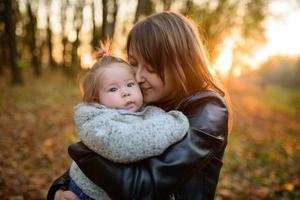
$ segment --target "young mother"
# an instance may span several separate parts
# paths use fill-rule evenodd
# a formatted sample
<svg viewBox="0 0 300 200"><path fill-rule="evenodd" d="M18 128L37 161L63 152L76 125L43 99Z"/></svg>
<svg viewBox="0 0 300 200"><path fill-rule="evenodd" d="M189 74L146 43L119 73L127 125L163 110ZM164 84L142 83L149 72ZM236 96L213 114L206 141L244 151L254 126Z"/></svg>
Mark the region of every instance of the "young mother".
<svg viewBox="0 0 300 200"><path fill-rule="evenodd" d="M225 94L211 74L208 68L208 62L197 30L190 20L178 14L171 12L163 12L148 17L136 24L130 32L127 43L128 60L135 70L137 80L142 90L145 103L158 106L166 110L177 109L183 112L189 118L190 128L184 139L168 148L162 155L131 164L117 164L107 160L86 148L81 142L70 146L69 153L87 177L106 191L112 199L142 199L185 199L206 200L213 199L222 165L222 159L227 142L228 126L228 111L225 101ZM64 190L70 180L66 172L62 177L58 178L51 187L48 194L48 199L75 199L75 194Z"/></svg>

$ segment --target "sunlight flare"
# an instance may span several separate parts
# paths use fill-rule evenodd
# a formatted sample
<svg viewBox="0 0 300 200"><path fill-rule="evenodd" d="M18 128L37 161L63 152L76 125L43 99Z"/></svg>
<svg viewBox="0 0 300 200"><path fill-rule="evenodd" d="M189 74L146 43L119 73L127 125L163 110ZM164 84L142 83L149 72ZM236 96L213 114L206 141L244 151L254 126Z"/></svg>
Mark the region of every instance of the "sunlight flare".
<svg viewBox="0 0 300 200"><path fill-rule="evenodd" d="M81 66L83 69L87 69L92 67L92 65L94 62L94 61L91 55L87 53L84 53L81 58Z"/></svg>
<svg viewBox="0 0 300 200"><path fill-rule="evenodd" d="M224 46L219 56L216 61L215 66L216 64L216 69L222 76L226 76L228 73L232 65L233 58L233 54L232 53L234 45L234 41L233 40L229 38L230 39L226 39L225 43L224 41Z"/></svg>

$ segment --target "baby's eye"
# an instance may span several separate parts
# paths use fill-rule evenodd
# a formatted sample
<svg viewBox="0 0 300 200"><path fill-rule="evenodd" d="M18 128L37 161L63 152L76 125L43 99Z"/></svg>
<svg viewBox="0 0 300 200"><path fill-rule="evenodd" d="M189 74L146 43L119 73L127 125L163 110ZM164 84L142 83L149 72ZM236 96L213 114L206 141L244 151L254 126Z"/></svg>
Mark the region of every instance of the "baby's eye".
<svg viewBox="0 0 300 200"><path fill-rule="evenodd" d="M110 92L114 92L117 91L117 88L114 87L109 89Z"/></svg>
<svg viewBox="0 0 300 200"><path fill-rule="evenodd" d="M136 84L133 82L129 82L127 85L127 87L132 87Z"/></svg>

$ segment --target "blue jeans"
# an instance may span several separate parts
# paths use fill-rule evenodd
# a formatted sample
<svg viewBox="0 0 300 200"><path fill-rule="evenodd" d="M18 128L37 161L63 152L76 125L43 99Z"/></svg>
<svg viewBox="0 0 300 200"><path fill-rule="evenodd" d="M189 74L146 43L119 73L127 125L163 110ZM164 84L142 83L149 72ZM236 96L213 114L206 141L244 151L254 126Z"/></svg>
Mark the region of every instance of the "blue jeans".
<svg viewBox="0 0 300 200"><path fill-rule="evenodd" d="M75 182L71 179L68 186L68 190L76 194L80 200L95 200L93 199L88 196L77 186Z"/></svg>

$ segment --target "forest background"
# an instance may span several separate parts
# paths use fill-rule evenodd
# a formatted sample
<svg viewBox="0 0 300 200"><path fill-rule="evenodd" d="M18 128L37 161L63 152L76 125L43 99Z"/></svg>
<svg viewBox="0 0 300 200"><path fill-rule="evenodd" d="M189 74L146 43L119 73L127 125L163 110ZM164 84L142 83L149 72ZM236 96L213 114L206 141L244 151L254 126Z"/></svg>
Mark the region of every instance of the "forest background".
<svg viewBox="0 0 300 200"><path fill-rule="evenodd" d="M80 94L77 77L94 63L93 54L99 46L99 42L109 38L113 41L112 48L116 55L126 58L124 50L127 35L134 23L146 16L165 10L180 12L194 20L197 25L211 63L211 71L222 80L230 95L233 107L234 126L230 135L216 196L216 199L300 199L300 76L300 60L299 39L294 39L288 34L296 27L288 23L299 19L294 19L290 13L300 13L300 2L296 0L201 0L136 0L2 0L0 4L0 158L0 199L45 199L49 187L53 181L67 169L71 161L67 153L68 145L78 141L73 122L73 107L80 102ZM283 22L285 28L277 29L274 22ZM265 48L275 41L281 43L277 46Z"/></svg>

